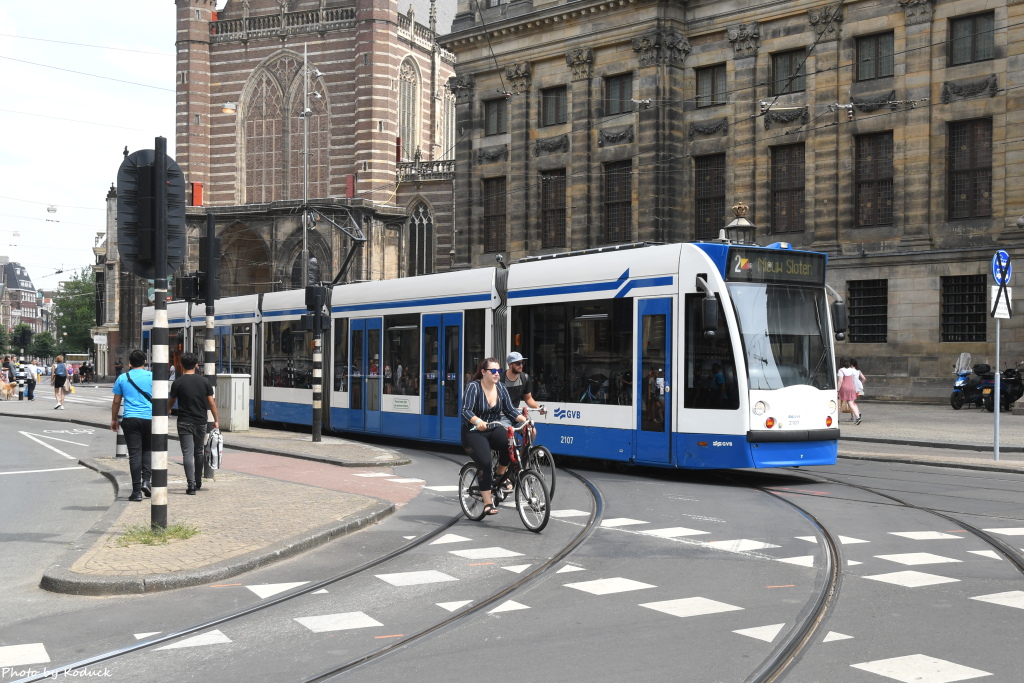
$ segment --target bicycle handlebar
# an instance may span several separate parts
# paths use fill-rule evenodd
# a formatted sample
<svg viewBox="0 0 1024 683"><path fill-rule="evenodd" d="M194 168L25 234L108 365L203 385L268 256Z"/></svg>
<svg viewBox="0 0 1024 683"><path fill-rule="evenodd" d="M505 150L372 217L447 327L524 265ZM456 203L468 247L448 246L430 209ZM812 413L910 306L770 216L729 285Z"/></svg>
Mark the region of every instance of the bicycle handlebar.
<svg viewBox="0 0 1024 683"><path fill-rule="evenodd" d="M485 423L487 429L499 427L503 427L507 429L512 429L512 431L520 431L528 425L532 426L534 424L532 420L528 419L524 422L519 424L518 426L512 427L501 422L489 422ZM480 425L474 425L470 427L470 431L484 431L477 428Z"/></svg>

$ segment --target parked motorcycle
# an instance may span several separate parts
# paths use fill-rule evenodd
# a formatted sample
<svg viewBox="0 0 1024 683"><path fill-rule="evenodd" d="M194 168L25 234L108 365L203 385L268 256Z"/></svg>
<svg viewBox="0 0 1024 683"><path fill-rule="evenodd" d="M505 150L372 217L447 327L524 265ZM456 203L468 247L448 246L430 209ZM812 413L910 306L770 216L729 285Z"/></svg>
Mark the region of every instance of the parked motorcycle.
<svg viewBox="0 0 1024 683"><path fill-rule="evenodd" d="M971 365L971 355L963 352L954 366L953 372L957 375L950 398L951 407L957 411L965 405L980 407L984 405L985 396L992 394L994 386L994 376L989 365L985 364Z"/></svg>
<svg viewBox="0 0 1024 683"><path fill-rule="evenodd" d="M1024 362L1018 362L1016 367L1004 369L1001 373L1000 388L1000 407L1002 411L1009 411L1014 403L1024 395L1024 379L1021 375L1021 368L1024 367ZM984 393L984 404L987 412L994 412L994 380L991 389Z"/></svg>

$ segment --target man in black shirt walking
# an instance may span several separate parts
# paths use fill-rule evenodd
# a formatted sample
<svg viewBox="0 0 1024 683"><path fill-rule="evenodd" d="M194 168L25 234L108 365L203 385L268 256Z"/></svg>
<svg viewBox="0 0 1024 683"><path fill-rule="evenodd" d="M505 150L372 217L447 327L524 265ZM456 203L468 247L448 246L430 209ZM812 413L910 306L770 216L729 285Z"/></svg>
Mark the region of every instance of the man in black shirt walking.
<svg viewBox="0 0 1024 683"><path fill-rule="evenodd" d="M187 495L193 495L201 488L204 463L204 451L208 409L213 415L213 427L219 430L219 423L213 388L206 378L195 373L198 362L197 355L188 352L179 358L184 373L174 381L170 390L168 411L172 409L177 401L178 416L177 429L183 456L183 461L187 482Z"/></svg>

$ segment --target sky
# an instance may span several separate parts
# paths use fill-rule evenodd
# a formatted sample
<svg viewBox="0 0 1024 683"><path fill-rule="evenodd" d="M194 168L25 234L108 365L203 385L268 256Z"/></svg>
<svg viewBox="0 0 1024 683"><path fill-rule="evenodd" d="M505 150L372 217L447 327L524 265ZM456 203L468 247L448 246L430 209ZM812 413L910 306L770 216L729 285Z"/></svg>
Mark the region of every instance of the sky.
<svg viewBox="0 0 1024 683"><path fill-rule="evenodd" d="M0 254L24 265L37 289L55 289L69 274L96 263L92 250L97 233L105 231L105 198L123 158L121 150L153 149L156 136L167 137L168 154L174 157L175 95L175 4L170 0L137 0L127 3L96 3L79 0L49 0L45 2L0 1L0 125L3 133L0 145Z"/></svg>

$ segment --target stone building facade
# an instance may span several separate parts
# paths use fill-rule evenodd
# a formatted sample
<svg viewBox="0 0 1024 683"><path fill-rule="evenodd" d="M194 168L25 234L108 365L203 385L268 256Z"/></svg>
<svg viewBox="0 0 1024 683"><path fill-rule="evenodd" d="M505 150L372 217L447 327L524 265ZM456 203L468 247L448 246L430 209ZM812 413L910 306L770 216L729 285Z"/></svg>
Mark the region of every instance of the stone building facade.
<svg viewBox="0 0 1024 683"><path fill-rule="evenodd" d="M967 350L978 363L995 361L995 323L988 314L990 261L997 248L1024 258L1024 231L1016 226L1024 207L1024 99L1014 75L1024 66L1024 5L1017 0L848 0L844 2L605 0L482 2L460 0L452 31L440 41L459 61L449 88L457 100L456 256L457 268L493 264L496 252L510 258L634 241L685 241L716 238L732 204L747 202L759 244L781 241L829 253L829 282L848 302L852 329L836 353L857 357L868 376L868 396L940 399L948 396L953 356ZM1002 323L1003 360L1024 359L1024 331L1016 318Z"/></svg>
<svg viewBox="0 0 1024 683"><path fill-rule="evenodd" d="M402 14L396 0L231 0L217 13L215 0L177 0L177 120L176 159L185 174L189 199L187 215L190 251L182 271L197 270L199 237L205 233L207 211L215 215L217 235L222 239L221 295L228 296L302 287L302 206L306 198L320 220L306 232L306 241L322 280L331 281L350 250L358 249L345 280L379 279L449 269L451 249L454 99L443 86L453 73L454 56L433 40L441 25L446 31L455 9L432 1L417 0ZM350 235L365 237L361 246Z"/></svg>

